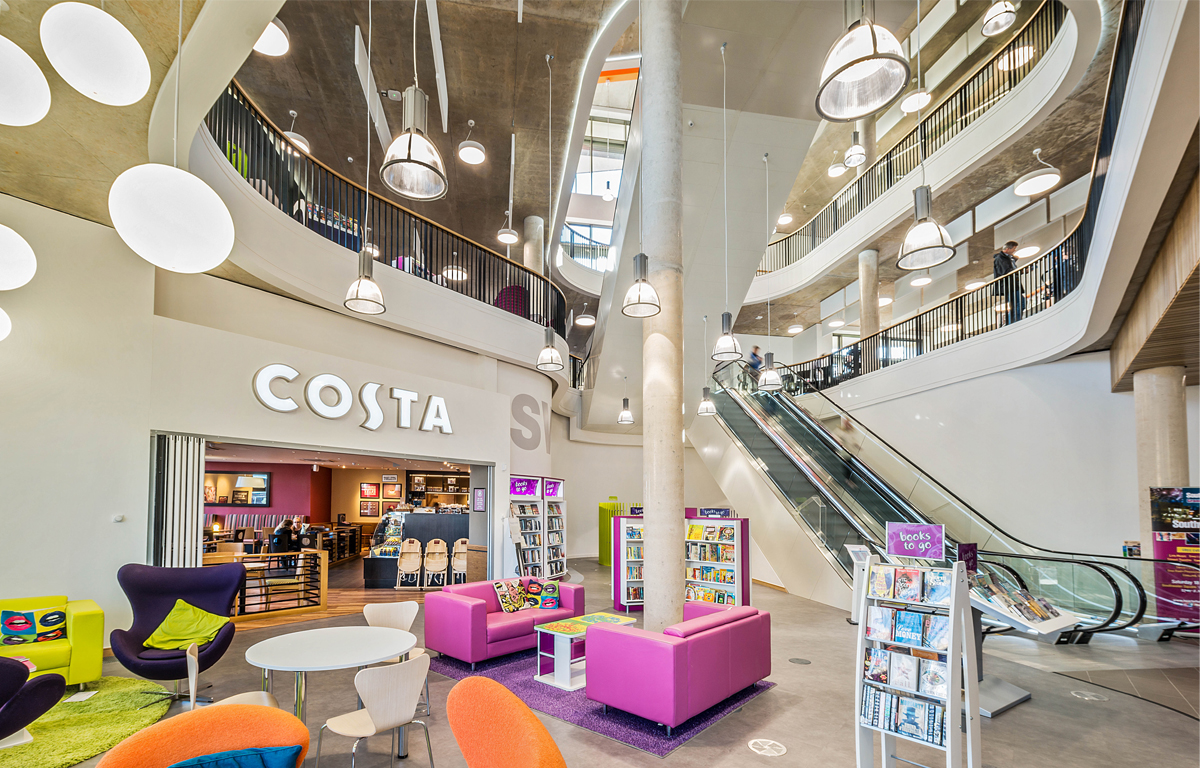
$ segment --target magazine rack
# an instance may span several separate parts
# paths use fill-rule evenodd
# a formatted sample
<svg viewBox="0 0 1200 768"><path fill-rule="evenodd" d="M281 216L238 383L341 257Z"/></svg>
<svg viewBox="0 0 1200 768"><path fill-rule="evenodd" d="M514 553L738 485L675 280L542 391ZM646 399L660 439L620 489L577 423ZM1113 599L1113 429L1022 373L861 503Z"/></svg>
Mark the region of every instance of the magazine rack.
<svg viewBox="0 0 1200 768"><path fill-rule="evenodd" d="M895 768L899 762L913 762L896 757L897 740L907 740L945 752L945 768L964 768L962 740L966 735L966 768L982 768L975 643L965 565L957 561L952 569L883 565L875 555L867 563L868 585L861 602L856 663L856 755L858 768L870 768L875 762L875 732L880 733L882 768ZM910 587L897 599L895 588L897 571L904 571L904 585L918 584L914 595ZM891 573L887 590L877 588L876 580ZM926 602L926 586L935 586L928 596L944 600Z"/></svg>

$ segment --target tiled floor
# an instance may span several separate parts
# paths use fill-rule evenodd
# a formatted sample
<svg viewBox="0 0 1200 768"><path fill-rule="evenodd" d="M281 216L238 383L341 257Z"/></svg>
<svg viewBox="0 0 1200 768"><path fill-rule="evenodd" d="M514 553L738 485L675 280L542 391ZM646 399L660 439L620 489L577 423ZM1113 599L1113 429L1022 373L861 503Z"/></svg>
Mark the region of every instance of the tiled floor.
<svg viewBox="0 0 1200 768"><path fill-rule="evenodd" d="M758 585L754 586L753 604L772 613L772 680L778 685L696 737L663 760L557 720L539 714L572 768L596 766L661 766L683 768L718 766L756 766L826 768L854 765L854 682L859 666L855 658L856 629L846 623L846 612ZM1079 768L1149 766L1156 768L1196 768L1200 745L1196 720L1140 699L1110 691L1037 668L1085 669L1082 659L1137 652L1143 643L1130 648L1095 645L1060 648L1017 638L988 638L984 664L986 671L1032 692L1032 699L993 719L981 720L984 768ZM285 626L240 630L225 658L203 676L220 698L259 687L259 673L243 661L247 647L265 638L312 627L363 623L361 615L347 615ZM353 670L309 674L309 727L314 739L323 719L354 709ZM465 766L445 717L445 701L453 681L434 674L430 679L434 713L428 718L438 767ZM571 560L572 577L586 586L588 611L611 610L607 571L592 560ZM1141 665L1196 667L1196 646L1172 641L1147 650L1158 657L1173 656L1174 662ZM327 738L321 765L336 768L349 766L350 739ZM388 737L370 738L357 763L362 768L377 768L387 764ZM930 767L945 759L940 750L904 742L897 756ZM787 754L772 758L751 753L746 743L755 738L773 739L787 746ZM426 767L423 739L415 734L409 765ZM284 704L290 703L290 676L277 674L276 693ZM1106 694L1108 701L1087 701L1070 695L1080 689ZM105 674L128 674L113 660L106 661ZM412 631L423 639L423 610ZM807 659L810 665L788 663L791 658Z"/></svg>
<svg viewBox="0 0 1200 768"><path fill-rule="evenodd" d="M1077 671L1059 673L1065 676L1084 681L1118 692L1129 694L1200 719L1200 667L1172 667L1168 668Z"/></svg>

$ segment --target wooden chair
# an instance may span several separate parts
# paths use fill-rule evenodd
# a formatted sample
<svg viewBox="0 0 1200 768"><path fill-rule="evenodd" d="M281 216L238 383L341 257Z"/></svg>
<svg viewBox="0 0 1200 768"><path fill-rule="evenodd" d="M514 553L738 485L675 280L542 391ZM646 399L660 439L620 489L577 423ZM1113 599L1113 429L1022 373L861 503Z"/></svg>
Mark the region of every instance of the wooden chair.
<svg viewBox="0 0 1200 768"><path fill-rule="evenodd" d="M398 559L398 576L396 588L406 586L405 582L410 576L413 580L413 586L420 587L420 573L422 561L421 545L417 539L410 538L404 540L401 545L400 555Z"/></svg>
<svg viewBox="0 0 1200 768"><path fill-rule="evenodd" d="M213 705L226 705L239 704L265 706L278 708L278 702L272 694L266 691L250 691L214 702ZM196 710L196 693L198 684L199 662L198 644L192 643L186 650L188 670L190 710Z"/></svg>
<svg viewBox="0 0 1200 768"><path fill-rule="evenodd" d="M414 601L368 604L364 605L363 612L368 625L409 631L419 611L419 604ZM383 663L393 664L408 660L426 652L423 648L415 647L406 654L407 658L394 657ZM428 688L428 679L426 679L424 695L424 714L428 715L432 712Z"/></svg>
<svg viewBox="0 0 1200 768"><path fill-rule="evenodd" d="M449 564L449 557L446 542L440 539L433 539L427 544L424 563L425 571L425 587L429 588L434 577L441 576L441 587L446 585L446 575Z"/></svg>
<svg viewBox="0 0 1200 768"><path fill-rule="evenodd" d="M468 539L464 538L459 538L454 545L452 559L452 571L454 583L459 583L459 576L462 576L462 582L466 582L467 578L468 544Z"/></svg>
<svg viewBox="0 0 1200 768"><path fill-rule="evenodd" d="M364 708L328 719L320 728L318 737L316 767L320 766L322 741L325 730L355 739L351 752L351 768L355 765L357 747L363 739L391 730L392 734L391 759L390 765L394 767L397 750L397 728L416 723L423 728L427 743L430 768L434 765L431 742L427 725L423 721L414 719L419 696L428 674L430 660L428 654L422 654L404 663L363 669L356 674L354 683Z"/></svg>
<svg viewBox="0 0 1200 768"><path fill-rule="evenodd" d="M447 716L454 735L469 768L506 768L511 765L526 768L566 768L566 764L552 737L531 710L509 690L499 683L487 678L473 676L458 682L450 692L447 704Z"/></svg>

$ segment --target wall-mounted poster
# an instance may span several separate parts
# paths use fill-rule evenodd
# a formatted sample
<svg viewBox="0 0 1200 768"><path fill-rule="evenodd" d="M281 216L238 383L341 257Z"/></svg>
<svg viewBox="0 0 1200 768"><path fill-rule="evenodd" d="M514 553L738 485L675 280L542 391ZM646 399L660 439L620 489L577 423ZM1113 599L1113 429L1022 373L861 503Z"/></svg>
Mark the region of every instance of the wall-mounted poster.
<svg viewBox="0 0 1200 768"><path fill-rule="evenodd" d="M1200 566L1200 488L1150 488L1151 510L1151 525L1153 540L1153 559ZM1200 618L1200 583L1193 568L1182 565L1155 563L1155 575L1158 616L1194 621Z"/></svg>
<svg viewBox="0 0 1200 768"><path fill-rule="evenodd" d="M397 500L405 498L403 494L404 489L402 484L385 482L382 486L382 499L395 499Z"/></svg>
<svg viewBox="0 0 1200 768"><path fill-rule="evenodd" d="M360 501L360 516L365 517L378 517L380 514L378 501L364 501Z"/></svg>
<svg viewBox="0 0 1200 768"><path fill-rule="evenodd" d="M206 504L216 503L217 499L216 487L213 485L204 485L204 500Z"/></svg>
<svg viewBox="0 0 1200 768"><path fill-rule="evenodd" d="M396 512L400 511L401 503L399 502L384 502L383 507L384 513L389 513ZM359 502L362 503L369 503L367 502Z"/></svg>
<svg viewBox="0 0 1200 768"><path fill-rule="evenodd" d="M380 498L380 483L360 483L360 498L371 499L376 499Z"/></svg>
<svg viewBox="0 0 1200 768"><path fill-rule="evenodd" d="M232 503L236 505L241 504L249 505L250 501L250 492L247 488L243 490L234 490L232 493Z"/></svg>
<svg viewBox="0 0 1200 768"><path fill-rule="evenodd" d="M730 508L699 508L698 513L699 517L706 518L734 518L733 510Z"/></svg>
<svg viewBox="0 0 1200 768"><path fill-rule="evenodd" d="M562 481L551 479L545 479L543 490L545 499L562 499Z"/></svg>
<svg viewBox="0 0 1200 768"><path fill-rule="evenodd" d="M476 512L486 512L487 488L475 488L473 494L473 501L472 510Z"/></svg>
<svg viewBox="0 0 1200 768"><path fill-rule="evenodd" d="M396 483L398 480L398 474L383 474L381 478L382 482L387 483Z"/></svg>
<svg viewBox="0 0 1200 768"><path fill-rule="evenodd" d="M539 479L513 476L510 479L510 496L525 497L535 497L539 496Z"/></svg>
<svg viewBox="0 0 1200 768"><path fill-rule="evenodd" d="M222 504L229 504L229 496L219 496L217 503Z"/></svg>

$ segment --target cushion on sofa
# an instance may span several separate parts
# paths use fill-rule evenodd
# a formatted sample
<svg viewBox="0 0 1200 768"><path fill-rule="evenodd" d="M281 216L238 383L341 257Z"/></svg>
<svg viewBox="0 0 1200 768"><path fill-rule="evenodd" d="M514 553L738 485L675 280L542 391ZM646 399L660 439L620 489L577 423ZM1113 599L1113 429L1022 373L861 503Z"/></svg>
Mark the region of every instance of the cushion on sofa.
<svg viewBox="0 0 1200 768"><path fill-rule="evenodd" d="M663 630L663 634L683 638L726 624L734 622L757 614L758 610L749 606L743 606L713 613L670 626Z"/></svg>
<svg viewBox="0 0 1200 768"><path fill-rule="evenodd" d="M488 614L487 619L486 638L489 643L525 636L533 633L534 620L541 614L532 612L520 612L508 613L498 612Z"/></svg>

